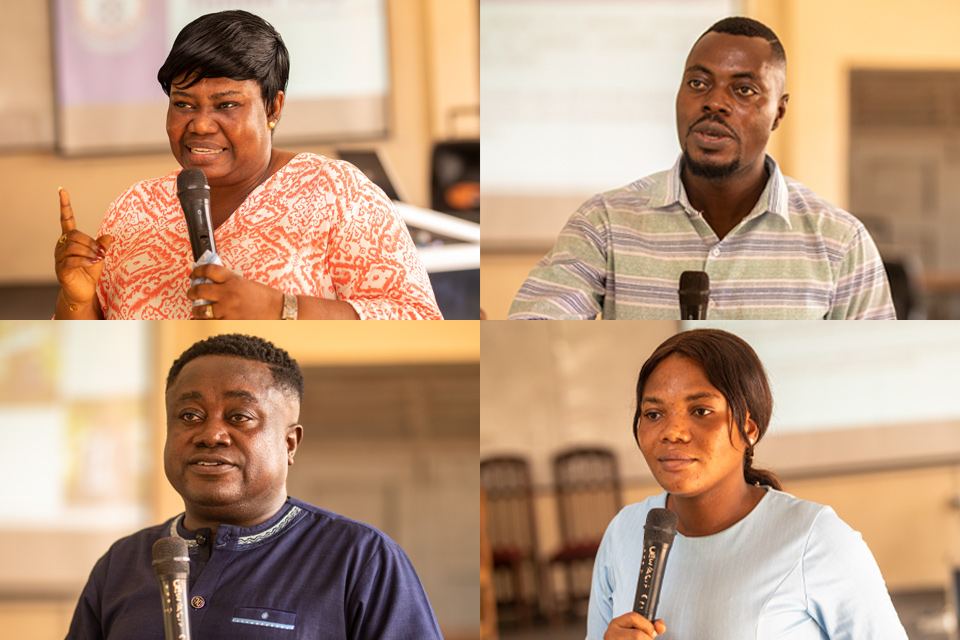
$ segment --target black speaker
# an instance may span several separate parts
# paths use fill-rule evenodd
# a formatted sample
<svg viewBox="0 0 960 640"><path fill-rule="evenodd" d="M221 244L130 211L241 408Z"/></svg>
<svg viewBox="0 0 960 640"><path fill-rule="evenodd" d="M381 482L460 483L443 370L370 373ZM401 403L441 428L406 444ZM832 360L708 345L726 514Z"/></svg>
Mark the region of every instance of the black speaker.
<svg viewBox="0 0 960 640"><path fill-rule="evenodd" d="M431 179L431 209L467 220L479 223L480 217L480 140L457 140L436 143L433 149Z"/></svg>

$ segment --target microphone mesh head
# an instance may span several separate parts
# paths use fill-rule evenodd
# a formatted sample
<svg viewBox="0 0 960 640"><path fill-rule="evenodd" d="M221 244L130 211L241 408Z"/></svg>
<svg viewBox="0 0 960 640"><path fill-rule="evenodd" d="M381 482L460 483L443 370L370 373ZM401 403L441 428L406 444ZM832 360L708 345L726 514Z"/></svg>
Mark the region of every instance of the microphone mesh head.
<svg viewBox="0 0 960 640"><path fill-rule="evenodd" d="M207 182L205 175L201 169L188 169L180 172L177 177L177 188L178 196L189 190L200 188L208 189Z"/></svg>
<svg viewBox="0 0 960 640"><path fill-rule="evenodd" d="M648 512L645 526L644 527L644 536L645 540L667 543L671 543L674 538L677 531L678 518L676 512L661 508L653 508Z"/></svg>
<svg viewBox="0 0 960 640"><path fill-rule="evenodd" d="M179 537L166 537L156 541L152 547L153 565L157 576L173 574L189 574L189 561L187 545L185 540Z"/></svg>

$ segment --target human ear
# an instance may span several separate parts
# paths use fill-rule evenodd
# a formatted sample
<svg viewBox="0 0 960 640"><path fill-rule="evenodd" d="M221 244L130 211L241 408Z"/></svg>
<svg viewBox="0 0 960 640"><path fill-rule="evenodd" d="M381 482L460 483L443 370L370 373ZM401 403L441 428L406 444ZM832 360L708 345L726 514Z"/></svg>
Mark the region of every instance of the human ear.
<svg viewBox="0 0 960 640"><path fill-rule="evenodd" d="M748 412L744 430L747 437L746 446L750 447L754 446L759 438L759 428Z"/></svg>
<svg viewBox="0 0 960 640"><path fill-rule="evenodd" d="M781 121L784 117L786 113L788 100L789 100L789 94L784 94L780 99L777 106L777 111L775 119L773 123L771 131L773 131L777 129Z"/></svg>
<svg viewBox="0 0 960 640"><path fill-rule="evenodd" d="M285 99L284 91L279 91L276 97L270 105L267 114L267 119L276 122L280 119Z"/></svg>
<svg viewBox="0 0 960 640"><path fill-rule="evenodd" d="M288 466L292 466L294 463L294 457L298 447L302 439L303 429L300 424L294 424L287 428L287 433L285 437L286 447L287 445Z"/></svg>

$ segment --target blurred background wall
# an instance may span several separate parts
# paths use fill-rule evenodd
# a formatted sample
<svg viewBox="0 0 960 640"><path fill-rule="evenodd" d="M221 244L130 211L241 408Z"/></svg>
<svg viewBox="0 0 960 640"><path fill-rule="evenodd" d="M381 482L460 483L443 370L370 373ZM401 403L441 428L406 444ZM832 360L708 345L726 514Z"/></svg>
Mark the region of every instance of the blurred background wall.
<svg viewBox="0 0 960 640"><path fill-rule="evenodd" d="M479 137L478 0L385 0L390 67L389 137L381 140L332 140L325 144L285 145L285 149L296 152L312 152L336 158L335 148L380 149L392 164L413 205L431 208L431 156L435 142ZM49 148L9 148L0 149L0 189L6 204L2 216L8 230L0 240L0 287L55 285L51 248L59 235L57 189L62 186L70 192L79 229L94 235L109 205L125 189L139 180L165 175L179 166L169 152L66 159ZM5 60L16 61L0 70L0 103L8 111L28 97L37 103L23 105L23 111L34 116L3 125L31 127L46 119L49 128L53 102L53 74L49 2L22 5L10 0L0 0L0 8L16 12L17 17L0 24L0 50ZM310 60L293 60L292 65L310 65ZM162 118L155 125L162 133L164 125ZM346 55L338 64L350 65ZM17 88L31 86L29 94Z"/></svg>
<svg viewBox="0 0 960 640"><path fill-rule="evenodd" d="M868 226L885 259L904 269L904 286L911 286L915 301L912 317L960 318L957 300L960 266L952 248L960 237L957 163L957 72L960 68L960 42L952 32L960 17L960 6L947 0L927 0L905 3L895 0L742 0L732 3L733 10L762 21L778 32L788 55L788 114L767 148L785 172L836 205L848 209ZM557 187L558 197L516 203L517 192L492 193L484 173L484 219L496 233L495 241L484 228L482 305L490 319L505 318L511 300L531 267L547 252L563 224L580 203L595 192L614 188L652 172L638 168L626 177L612 176L604 183L577 192ZM628 94L648 86L650 74L660 74L665 57L614 69L627 100L633 100L637 121L645 117L646 104ZM550 161L587 172L606 155L598 148L586 155L574 155L562 146L552 150ZM673 5L674 19L679 13L690 19L688 8L700 4L703 15L697 35L713 23L719 2L703 1ZM646 26L655 34L661 30L664 3L648 2L634 4L636 12L649 8L659 12ZM676 79L672 93L659 96L671 114L683 59L666 70ZM671 167L680 149L676 145L673 153L663 156L656 171ZM494 116L484 118L483 142L496 130ZM484 87L480 95L486 113L497 113ZM662 119L662 128L675 138L675 121L668 115ZM524 227L528 218L537 220L538 234L529 233ZM481 51L495 31L482 29ZM538 162L535 154L518 151L531 164ZM643 154L644 138L636 139L637 154ZM864 71L880 72L880 76L859 77ZM607 47L623 46L611 37ZM548 212L538 214L537 206L548 207ZM652 47L650 37L641 46Z"/></svg>
<svg viewBox="0 0 960 640"><path fill-rule="evenodd" d="M183 322L65 323L0 321L0 521L0 626L3 636L20 640L51 640L65 636L77 598L95 561L118 538L182 512L182 501L166 482L161 462L166 425L162 391L169 366L180 353L198 340L219 333L239 332L261 336L288 350L305 371L306 389L300 418L306 433L288 481L289 494L372 524L396 539L409 555L432 602L445 638L479 638L477 539L479 520L476 477L479 370L479 323L378 323L372 324L251 322L210 324Z"/></svg>
<svg viewBox="0 0 960 640"><path fill-rule="evenodd" d="M956 608L954 579L960 556L960 411L952 409L953 363L960 352L960 339L954 323L915 322L866 327L859 323L712 323L741 336L754 347L768 371L774 395L774 416L767 435L757 448L757 466L778 472L787 493L832 507L852 527L860 532L875 556L911 640L954 638ZM536 635L537 624L554 623L552 638L583 638L585 602L571 602L567 573L558 557L571 542L561 529L555 458L571 450L601 448L612 452L617 462L622 506L661 493L631 435L637 373L645 360L663 340L686 327L678 322L485 323L481 326L482 359L480 463L507 455L524 459L531 473L536 562L523 570L526 613L514 605L514 587L505 564L495 572L502 638L548 638L551 634ZM500 510L506 491L488 493L488 518ZM588 592L590 559L583 571ZM497 538L497 524L491 521L491 537ZM602 501L608 493L597 492L594 501ZM592 523L601 532L613 511L605 522Z"/></svg>

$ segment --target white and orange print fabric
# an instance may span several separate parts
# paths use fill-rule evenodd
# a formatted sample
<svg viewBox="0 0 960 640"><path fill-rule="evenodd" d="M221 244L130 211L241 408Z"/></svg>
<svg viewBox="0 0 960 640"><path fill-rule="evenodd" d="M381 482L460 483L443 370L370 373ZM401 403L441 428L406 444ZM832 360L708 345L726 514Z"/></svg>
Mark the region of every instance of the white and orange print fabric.
<svg viewBox="0 0 960 640"><path fill-rule="evenodd" d="M245 202L214 232L217 248L224 265L244 277L289 293L346 301L352 305L362 319L441 319L429 279L418 257L410 235L391 202L356 167L344 162L306 153L295 157L249 195ZM185 221L176 193L177 170L165 177L139 182L123 193L110 207L97 235L112 234L114 238L97 291L106 319L190 319L192 302L186 297L193 260Z"/></svg>

